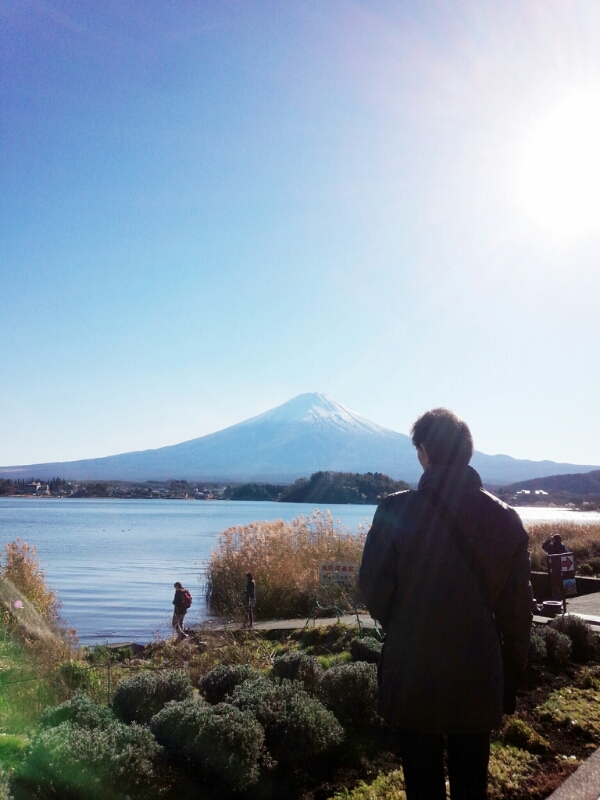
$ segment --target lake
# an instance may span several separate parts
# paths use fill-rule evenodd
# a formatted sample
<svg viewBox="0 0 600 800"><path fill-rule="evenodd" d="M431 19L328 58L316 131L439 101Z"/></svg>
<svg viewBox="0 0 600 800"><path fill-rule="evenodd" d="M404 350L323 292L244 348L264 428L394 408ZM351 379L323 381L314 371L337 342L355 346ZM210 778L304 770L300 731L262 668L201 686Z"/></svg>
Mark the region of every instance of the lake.
<svg viewBox="0 0 600 800"><path fill-rule="evenodd" d="M0 529L2 543L19 538L37 547L37 554L49 585L57 591L62 602L61 614L71 627L76 627L81 644L131 640L139 642L150 642L156 634L169 635L174 581L179 580L191 591L194 601L185 621L199 622L207 616L204 598L204 568L216 541L217 534L228 527L258 520L291 519L314 512L312 505L266 502L147 500L31 498L0 498ZM355 531L360 524L370 524L376 506L333 505L329 508L334 518Z"/></svg>
<svg viewBox="0 0 600 800"><path fill-rule="evenodd" d="M39 559L49 585L58 592L62 605L61 613L70 626L77 629L82 644L123 641L149 642L156 635L169 636L174 581L179 580L192 591L194 602L186 620L195 624L208 617L204 597L204 569L219 532L233 525L242 525L256 520L293 519L301 515L310 515L314 509L312 505L268 502L145 500L29 498L0 498L0 528L2 543L19 538L37 547ZM334 519L354 531L361 524L370 524L376 506L333 505L329 507ZM600 514L571 512L565 509L523 508L518 510L525 521L566 518L581 522L586 520L600 522Z"/></svg>

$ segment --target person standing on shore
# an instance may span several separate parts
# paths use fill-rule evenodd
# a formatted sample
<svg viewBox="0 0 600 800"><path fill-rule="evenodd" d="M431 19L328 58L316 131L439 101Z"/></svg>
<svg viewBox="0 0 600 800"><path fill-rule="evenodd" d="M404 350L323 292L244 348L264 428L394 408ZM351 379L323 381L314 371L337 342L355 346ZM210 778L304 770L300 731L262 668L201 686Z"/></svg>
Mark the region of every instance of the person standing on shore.
<svg viewBox="0 0 600 800"><path fill-rule="evenodd" d="M174 582L175 594L172 602L174 606L174 610L172 622L172 627L176 630L179 639L189 638L184 629L184 618L191 603L191 594L184 588L180 582Z"/></svg>
<svg viewBox="0 0 600 800"><path fill-rule="evenodd" d="M518 682L527 662L532 608L528 536L516 512L483 489L480 477L469 464L474 446L468 426L448 409L440 408L426 412L412 427L412 441L424 471L417 489L391 495L380 502L366 541L358 582L371 615L380 622L387 636L379 663L378 712L394 729L402 761L408 800L446 800L443 752L447 748L451 800L482 800L486 797L491 731L501 727L502 713L514 713Z"/></svg>
<svg viewBox="0 0 600 800"><path fill-rule="evenodd" d="M246 578L247 580L245 590L246 623L249 628L253 628L253 618L256 601L256 588L252 573L247 573Z"/></svg>

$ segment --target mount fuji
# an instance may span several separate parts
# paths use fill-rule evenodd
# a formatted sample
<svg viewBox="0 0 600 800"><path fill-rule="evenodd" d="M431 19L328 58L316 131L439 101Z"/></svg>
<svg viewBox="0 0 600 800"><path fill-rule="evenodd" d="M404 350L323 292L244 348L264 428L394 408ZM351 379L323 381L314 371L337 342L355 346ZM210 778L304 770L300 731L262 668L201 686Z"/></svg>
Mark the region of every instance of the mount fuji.
<svg viewBox="0 0 600 800"><path fill-rule="evenodd" d="M86 460L7 467L0 467L0 478L49 478L56 475L69 480L123 480L136 481L182 479L191 481L290 482L318 471L381 472L395 479L416 483L422 473L409 437L377 425L322 393L306 393L262 414L217 432L171 446ZM551 475L588 472L599 467L519 460L503 455L491 456L476 452L471 462L487 485L499 485Z"/></svg>

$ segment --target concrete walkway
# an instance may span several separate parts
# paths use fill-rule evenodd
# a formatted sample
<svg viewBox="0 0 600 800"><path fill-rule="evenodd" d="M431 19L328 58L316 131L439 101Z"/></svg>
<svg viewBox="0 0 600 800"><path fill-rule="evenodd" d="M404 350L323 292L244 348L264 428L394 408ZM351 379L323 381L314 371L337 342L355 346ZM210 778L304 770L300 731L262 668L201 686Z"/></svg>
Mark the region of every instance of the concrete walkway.
<svg viewBox="0 0 600 800"><path fill-rule="evenodd" d="M253 627L254 630L292 630L333 625L338 621L335 617L331 618L309 618L304 617L290 619L257 621ZM239 630L245 628L242 623L233 621L223 624L221 623L213 625L204 623L203 627L209 628L211 630ZM360 614L359 618L361 627L375 629L375 621L367 614ZM355 614L339 616L339 622L346 625L351 626L359 624ZM203 628L194 628L193 626L189 629L195 632L200 632Z"/></svg>

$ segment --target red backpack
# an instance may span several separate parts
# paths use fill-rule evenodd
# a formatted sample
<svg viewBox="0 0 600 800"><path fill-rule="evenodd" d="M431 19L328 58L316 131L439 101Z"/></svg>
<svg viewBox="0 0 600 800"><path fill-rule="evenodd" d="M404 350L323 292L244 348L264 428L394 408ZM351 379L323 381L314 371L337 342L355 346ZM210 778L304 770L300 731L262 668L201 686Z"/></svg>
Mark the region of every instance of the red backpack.
<svg viewBox="0 0 600 800"><path fill-rule="evenodd" d="M190 592L186 589L183 590L184 597L184 601L183 606L184 604L185 609L189 609L192 603L192 596Z"/></svg>

